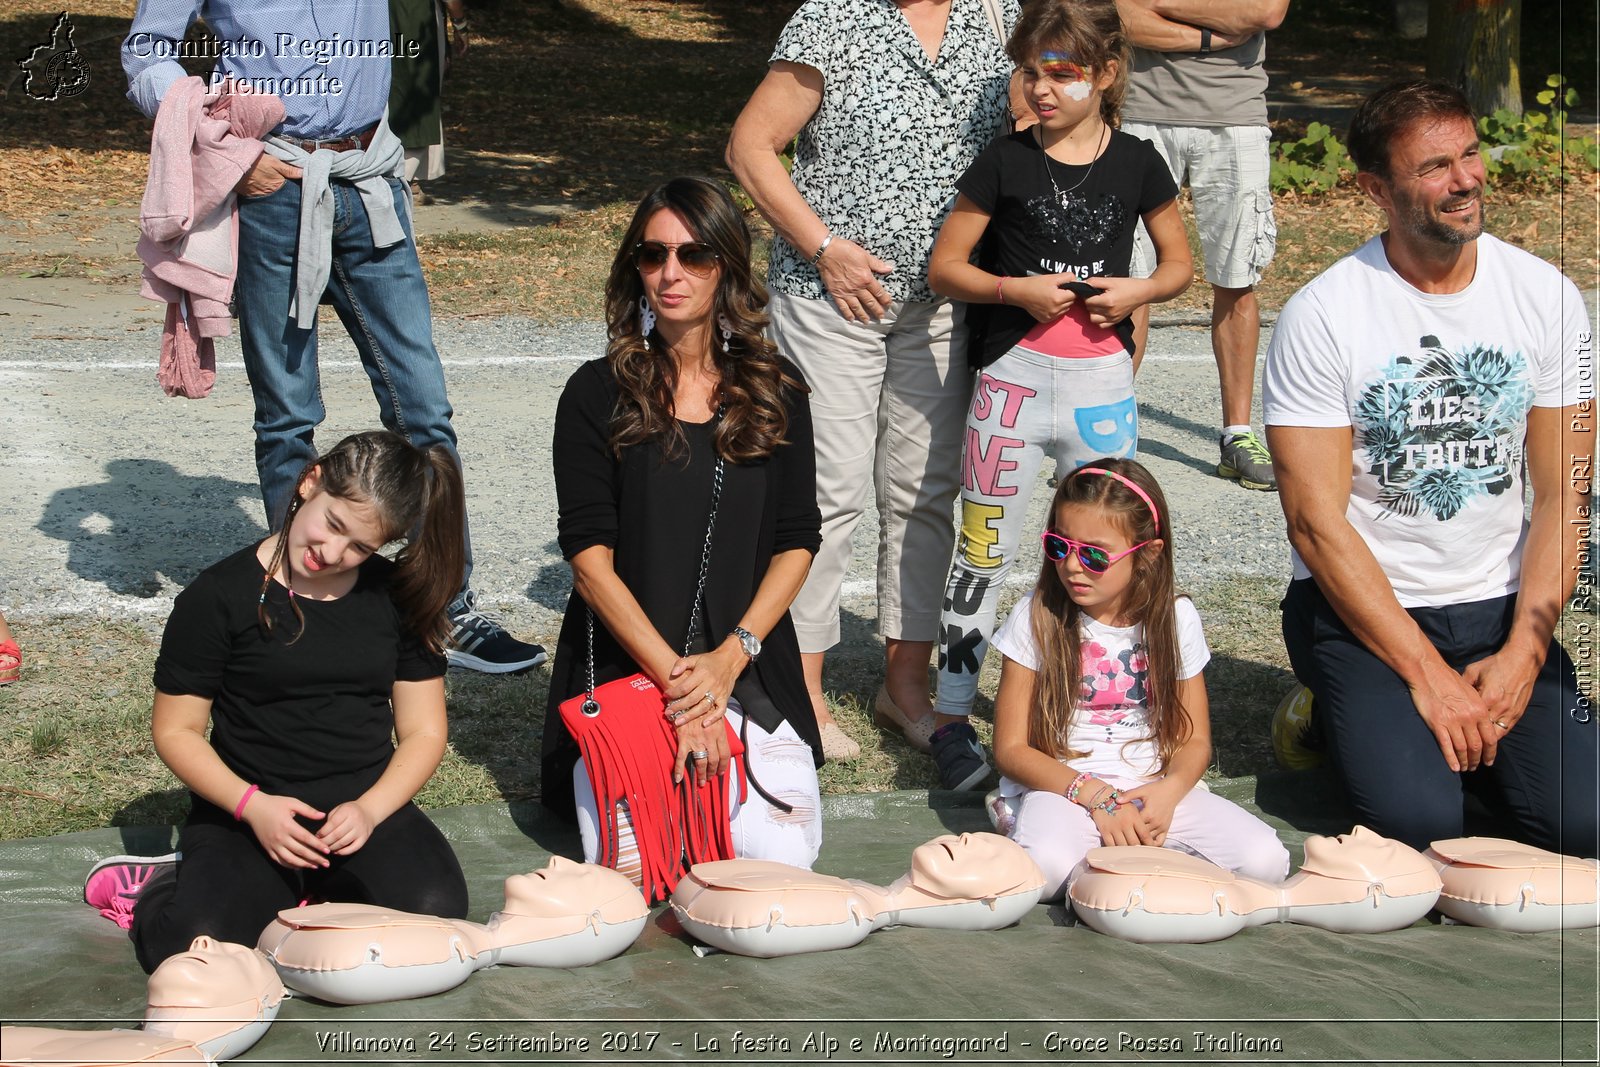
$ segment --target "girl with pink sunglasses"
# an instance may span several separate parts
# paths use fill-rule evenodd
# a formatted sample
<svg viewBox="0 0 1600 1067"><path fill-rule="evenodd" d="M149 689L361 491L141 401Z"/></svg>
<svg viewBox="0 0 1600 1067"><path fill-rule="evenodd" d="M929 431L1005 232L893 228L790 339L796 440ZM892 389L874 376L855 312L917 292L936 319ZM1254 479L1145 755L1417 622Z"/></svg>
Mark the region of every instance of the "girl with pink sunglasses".
<svg viewBox="0 0 1600 1067"><path fill-rule="evenodd" d="M1090 462L1061 481L1051 505L1050 527L1043 535L1044 561L1034 592L1019 602L992 640L1005 659L995 709L994 755L1003 777L988 806L998 828L1025 847L1046 874L1045 900L1060 899L1086 851L1097 845L1153 845L1182 849L1253 878L1276 881L1286 877L1290 857L1271 827L1237 806L1197 786L1211 756L1208 704L1202 670L1210 656L1197 611L1187 598L1175 595L1171 529L1165 528L1166 502L1151 474L1134 460L1108 458Z"/></svg>

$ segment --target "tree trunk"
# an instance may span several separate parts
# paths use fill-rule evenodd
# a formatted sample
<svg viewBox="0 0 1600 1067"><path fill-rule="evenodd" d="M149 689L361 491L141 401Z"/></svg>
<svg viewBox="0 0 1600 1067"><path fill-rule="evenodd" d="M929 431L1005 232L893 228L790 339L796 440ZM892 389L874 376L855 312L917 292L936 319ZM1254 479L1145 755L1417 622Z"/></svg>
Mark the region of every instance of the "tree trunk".
<svg viewBox="0 0 1600 1067"><path fill-rule="evenodd" d="M1429 0L1394 0L1394 8L1396 31L1403 40L1420 40L1427 37Z"/></svg>
<svg viewBox="0 0 1600 1067"><path fill-rule="evenodd" d="M1463 90L1477 113L1485 115L1502 108L1522 113L1520 78L1520 29L1522 0L1429 0L1427 76L1454 84Z"/></svg>

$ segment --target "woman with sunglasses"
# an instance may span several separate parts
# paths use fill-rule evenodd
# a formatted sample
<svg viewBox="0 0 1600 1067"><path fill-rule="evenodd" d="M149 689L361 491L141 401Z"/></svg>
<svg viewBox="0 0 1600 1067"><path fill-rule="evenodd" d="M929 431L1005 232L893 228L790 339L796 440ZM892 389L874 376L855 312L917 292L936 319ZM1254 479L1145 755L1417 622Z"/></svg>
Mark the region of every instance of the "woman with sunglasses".
<svg viewBox="0 0 1600 1067"><path fill-rule="evenodd" d="M727 151L727 163L775 232L768 273L773 339L802 366L813 390L823 545L794 610L812 700L831 759L859 756L859 745L840 730L829 713L823 689L823 654L839 642L841 586L851 560L852 535L875 486L878 517L877 628L886 643L886 678L874 702L875 718L921 751L930 751L936 721L929 698L927 672L940 625L944 578L954 539L950 513L960 482L964 416L971 389L962 306L933 292L927 278L932 242L954 199L956 181L1002 127L1012 66L1002 46L1018 16L1019 0L810 0L801 5L779 36L766 75L734 124ZM798 134L791 172L782 158Z"/></svg>
<svg viewBox="0 0 1600 1067"><path fill-rule="evenodd" d="M1107 457L1080 468L1059 483L1042 540L1045 558L1033 593L1019 602L992 641L1005 658L996 702L994 754L1004 778L987 803L996 827L1024 846L1046 875L1045 900L1060 899L1078 862L1097 844L1177 847L1254 878L1280 882L1288 873L1289 857L1272 828L1231 802L1196 787L1211 757L1209 710L1202 670L1210 656L1197 612L1188 598L1175 596L1170 513L1158 484L1140 463Z"/></svg>
<svg viewBox="0 0 1600 1067"><path fill-rule="evenodd" d="M577 813L586 861L597 856L600 829L616 825L615 813L599 813L588 776L557 709L564 700L587 691L591 612L594 685L643 671L661 689L678 735L678 773L702 782L729 769L725 717L744 741L748 770L767 795L731 789L735 853L810 867L820 845L820 738L806 690L789 607L805 578L820 540L810 411L803 377L764 336L766 292L751 274L749 228L723 187L707 180L677 177L654 190L639 203L613 262L606 290L608 354L583 365L568 381L557 408L553 447L560 545L575 578L553 670L543 743L543 800L552 809ZM702 597L698 590L702 559L708 559Z"/></svg>

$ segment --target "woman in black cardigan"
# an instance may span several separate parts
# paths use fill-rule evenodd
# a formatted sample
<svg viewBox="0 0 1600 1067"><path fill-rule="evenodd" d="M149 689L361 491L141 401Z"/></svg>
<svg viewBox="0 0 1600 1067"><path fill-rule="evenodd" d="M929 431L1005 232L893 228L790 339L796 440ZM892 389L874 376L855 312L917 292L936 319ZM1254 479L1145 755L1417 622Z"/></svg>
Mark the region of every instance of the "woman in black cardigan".
<svg viewBox="0 0 1600 1067"><path fill-rule="evenodd" d="M559 639L544 733L542 798L549 807L570 813L575 799L586 859L595 858L600 818L586 771L557 711L561 702L586 690L587 611L594 610L595 684L643 671L663 691L678 734L678 772L702 782L729 769L724 715L745 740L750 775L791 811L785 812L752 789L743 805L732 788L734 852L809 867L821 843L817 772L822 750L788 610L821 541L807 389L799 373L764 337L766 292L750 273L750 231L720 184L678 177L655 189L640 203L615 258L607 287L608 351L573 374L558 405L553 446L561 547L575 580ZM718 456L725 466L698 623L689 656L682 655L698 583Z"/></svg>

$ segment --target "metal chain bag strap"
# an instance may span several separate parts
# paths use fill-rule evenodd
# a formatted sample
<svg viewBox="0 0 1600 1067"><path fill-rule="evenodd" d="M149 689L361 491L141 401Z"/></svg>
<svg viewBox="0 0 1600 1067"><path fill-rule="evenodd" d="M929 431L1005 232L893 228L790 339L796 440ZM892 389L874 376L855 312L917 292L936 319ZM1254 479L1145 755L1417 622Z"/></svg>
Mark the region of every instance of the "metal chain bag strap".
<svg viewBox="0 0 1600 1067"><path fill-rule="evenodd" d="M665 716L666 699L651 679L641 672L595 687L594 614L587 608L587 671L585 692L558 705L563 724L577 743L593 787L600 819L600 848L595 862L629 875L652 904L666 899L694 863L733 858L728 792L732 775L726 771L697 786L693 774L685 774L682 783L672 782L678 747L676 728ZM699 625L726 462L719 453L715 464L710 511L682 655L690 656ZM725 717L722 721L742 801L745 795L744 747ZM623 825L631 825L637 848L637 868L633 856L622 852Z"/></svg>

